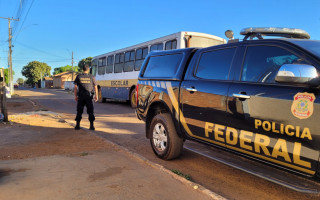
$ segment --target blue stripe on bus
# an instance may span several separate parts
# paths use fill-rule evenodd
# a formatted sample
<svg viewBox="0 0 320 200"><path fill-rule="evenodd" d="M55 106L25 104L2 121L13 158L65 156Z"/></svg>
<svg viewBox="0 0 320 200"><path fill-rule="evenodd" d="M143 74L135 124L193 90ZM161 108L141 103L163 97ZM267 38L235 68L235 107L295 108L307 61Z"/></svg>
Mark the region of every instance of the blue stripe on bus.
<svg viewBox="0 0 320 200"><path fill-rule="evenodd" d="M104 98L116 99L121 100L129 100L129 96L130 88L128 87L102 87L101 90L103 99Z"/></svg>

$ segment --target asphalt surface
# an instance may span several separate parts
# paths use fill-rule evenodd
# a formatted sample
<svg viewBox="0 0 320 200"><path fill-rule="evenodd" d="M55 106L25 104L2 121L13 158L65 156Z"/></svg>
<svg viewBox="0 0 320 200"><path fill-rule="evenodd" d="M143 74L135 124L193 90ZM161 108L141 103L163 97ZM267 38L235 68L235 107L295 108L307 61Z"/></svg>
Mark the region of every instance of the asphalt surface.
<svg viewBox="0 0 320 200"><path fill-rule="evenodd" d="M192 152L185 149L182 156L178 159L171 161L164 161L156 157L151 149L149 140L145 138L144 123L136 118L134 113L134 109L130 108L129 104L122 102L108 102L106 103L95 103L96 127L96 134L101 137L120 145L154 162L164 166L165 168L178 170L185 174L190 175L193 181L200 184L218 194L229 199L299 199L320 199L319 196L310 195L297 192L291 190L241 171L212 160ZM35 89L30 89L21 93L24 97L29 98L36 103L42 105L48 109L62 114L63 117L73 122L76 112L76 104L73 95L61 90ZM83 119L81 123L82 126L88 128L89 126L86 113L84 111ZM213 151L221 151L213 148Z"/></svg>

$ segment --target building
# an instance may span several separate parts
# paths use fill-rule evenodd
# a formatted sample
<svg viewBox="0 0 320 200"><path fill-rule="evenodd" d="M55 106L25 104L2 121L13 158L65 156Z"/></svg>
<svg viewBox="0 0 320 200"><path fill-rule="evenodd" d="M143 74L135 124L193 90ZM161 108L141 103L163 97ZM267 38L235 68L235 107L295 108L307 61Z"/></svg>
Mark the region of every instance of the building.
<svg viewBox="0 0 320 200"><path fill-rule="evenodd" d="M74 80L76 77L76 73L74 72L64 72L57 74L53 76L53 88L62 89L64 89L65 85L65 82L68 81L74 81Z"/></svg>
<svg viewBox="0 0 320 200"><path fill-rule="evenodd" d="M41 88L52 88L53 86L53 78L51 77L44 77L44 79L41 84Z"/></svg>

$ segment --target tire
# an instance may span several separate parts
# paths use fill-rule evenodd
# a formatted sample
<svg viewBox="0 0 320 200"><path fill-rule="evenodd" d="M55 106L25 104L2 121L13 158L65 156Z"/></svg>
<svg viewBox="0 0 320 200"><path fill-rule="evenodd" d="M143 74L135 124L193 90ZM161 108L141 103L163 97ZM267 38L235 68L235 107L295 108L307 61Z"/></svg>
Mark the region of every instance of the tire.
<svg viewBox="0 0 320 200"><path fill-rule="evenodd" d="M102 103L106 102L106 98L103 98L102 96L102 92L100 87L98 90L98 102L101 103Z"/></svg>
<svg viewBox="0 0 320 200"><path fill-rule="evenodd" d="M150 142L153 150L156 155L160 158L165 160L169 160L174 159L180 156L182 152L183 148L183 139L179 137L176 131L171 115L167 113L163 113L155 116L152 120L150 127Z"/></svg>
<svg viewBox="0 0 320 200"><path fill-rule="evenodd" d="M130 92L130 101L129 99L130 103L130 104L132 108L136 108L137 106L136 97L136 93L135 89L132 89Z"/></svg>

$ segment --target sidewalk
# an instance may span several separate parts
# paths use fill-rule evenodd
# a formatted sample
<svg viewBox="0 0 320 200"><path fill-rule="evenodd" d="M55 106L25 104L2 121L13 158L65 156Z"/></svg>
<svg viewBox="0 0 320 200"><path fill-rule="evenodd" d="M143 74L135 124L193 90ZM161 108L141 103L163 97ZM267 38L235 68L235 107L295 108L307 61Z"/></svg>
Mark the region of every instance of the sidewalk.
<svg viewBox="0 0 320 200"><path fill-rule="evenodd" d="M209 191L172 173L158 165L152 163L147 160L95 135L87 130L76 131L56 113L46 111L34 105L26 99L13 99L8 102L11 112L9 118L13 121L9 123L0 123L0 200L17 199L31 200L38 199L137 199L199 199L203 200L210 199L223 199Z"/></svg>

